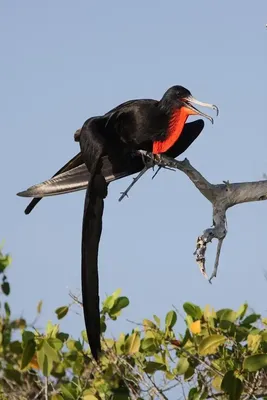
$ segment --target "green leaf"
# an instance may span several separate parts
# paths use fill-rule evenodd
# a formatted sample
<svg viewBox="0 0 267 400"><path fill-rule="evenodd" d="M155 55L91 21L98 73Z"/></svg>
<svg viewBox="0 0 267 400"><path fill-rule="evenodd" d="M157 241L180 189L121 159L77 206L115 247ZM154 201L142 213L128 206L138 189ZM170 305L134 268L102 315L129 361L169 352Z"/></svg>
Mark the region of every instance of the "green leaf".
<svg viewBox="0 0 267 400"><path fill-rule="evenodd" d="M8 303L6 301L4 304L4 308L6 313L6 317L9 318L11 313L10 307Z"/></svg>
<svg viewBox="0 0 267 400"><path fill-rule="evenodd" d="M143 321L143 325L145 330L153 330L158 331L158 329L156 325L151 321L147 319L144 319Z"/></svg>
<svg viewBox="0 0 267 400"><path fill-rule="evenodd" d="M22 358L21 363L21 370L25 369L28 365L32 359L35 353L36 348L36 344L34 340L33 339L27 341L25 346L23 350Z"/></svg>
<svg viewBox="0 0 267 400"><path fill-rule="evenodd" d="M69 310L69 307L67 306L63 306L58 308L55 310L56 315L57 313L57 318L60 319L64 318L67 314Z"/></svg>
<svg viewBox="0 0 267 400"><path fill-rule="evenodd" d="M65 400L76 400L77 398L76 390L73 387L70 383L66 383L68 384L62 384L60 388Z"/></svg>
<svg viewBox="0 0 267 400"><path fill-rule="evenodd" d="M237 313L230 309L225 309L220 316L220 327L224 321L230 322L233 323L237 318Z"/></svg>
<svg viewBox="0 0 267 400"><path fill-rule="evenodd" d="M204 309L204 310L203 314L206 321L209 321L217 318L217 315L214 309L208 304L207 304Z"/></svg>
<svg viewBox="0 0 267 400"><path fill-rule="evenodd" d="M61 363L57 363L59 364L56 364L53 368L51 373L54 377L59 378L61 378L65 376L66 372L64 365Z"/></svg>
<svg viewBox="0 0 267 400"><path fill-rule="evenodd" d="M6 282L3 282L1 286L2 290L5 295L9 295L10 293L10 287L9 283L5 281Z"/></svg>
<svg viewBox="0 0 267 400"><path fill-rule="evenodd" d="M59 356L57 352L50 344L48 340L50 339L43 341L43 347L42 347L46 356L53 361L57 362L61 361L60 360ZM56 339L51 339L54 340L58 340ZM60 340L59 342L61 343Z"/></svg>
<svg viewBox="0 0 267 400"><path fill-rule="evenodd" d="M237 318L243 319L244 315L245 315L248 308L248 305L249 304L245 303L241 305L236 314L237 314Z"/></svg>
<svg viewBox="0 0 267 400"><path fill-rule="evenodd" d="M260 319L261 315L257 314L251 314L242 321L242 325L252 325L250 324L254 323Z"/></svg>
<svg viewBox="0 0 267 400"><path fill-rule="evenodd" d="M119 296L121 292L121 289L117 289L111 296L109 296L104 300L103 305L103 310L107 310L109 312L114 305L116 300Z"/></svg>
<svg viewBox="0 0 267 400"><path fill-rule="evenodd" d="M15 341L14 341L9 344L10 350L11 352L19 355L20 354L23 352L22 347L22 343L17 340Z"/></svg>
<svg viewBox="0 0 267 400"><path fill-rule="evenodd" d="M126 355L127 354L134 354L138 352L140 348L141 341L140 338L140 334L137 332L135 332L127 338L125 342L125 347L124 347Z"/></svg>
<svg viewBox="0 0 267 400"><path fill-rule="evenodd" d="M53 362L59 362L60 358L56 350L49 344L48 340L52 340L50 339L43 339L41 343L37 352L37 357L38 363L44 375L44 376L48 377L51 373L53 366ZM59 340L57 339L52 339L53 340Z"/></svg>
<svg viewBox="0 0 267 400"><path fill-rule="evenodd" d="M119 336L119 337L115 344L116 348L117 354L120 355L123 353L125 338L125 334L121 333Z"/></svg>
<svg viewBox="0 0 267 400"><path fill-rule="evenodd" d="M116 299L113 306L110 310L110 314L111 316L115 316L120 313L121 310L129 305L129 299L126 297L120 297Z"/></svg>
<svg viewBox="0 0 267 400"><path fill-rule="evenodd" d="M160 318L156 315L153 315L153 317L158 327L160 328L160 324L161 324Z"/></svg>
<svg viewBox="0 0 267 400"><path fill-rule="evenodd" d="M166 329L172 329L174 325L175 325L177 320L177 316L176 312L172 310L168 312L165 318L165 323Z"/></svg>
<svg viewBox="0 0 267 400"><path fill-rule="evenodd" d="M120 295L122 290L123 289L119 288L117 290L112 293L112 297L115 299L117 299Z"/></svg>
<svg viewBox="0 0 267 400"><path fill-rule="evenodd" d="M220 376L216 375L215 376L212 382L212 387L216 389L217 392L218 390L218 393L221 389L222 378Z"/></svg>
<svg viewBox="0 0 267 400"><path fill-rule="evenodd" d="M143 351L148 352L155 352L157 347L156 342L154 338L143 338L141 346Z"/></svg>
<svg viewBox="0 0 267 400"><path fill-rule="evenodd" d="M57 394L53 394L51 397L51 400L64 400L64 399L61 395Z"/></svg>
<svg viewBox="0 0 267 400"><path fill-rule="evenodd" d="M59 331L59 325L57 324L53 325L51 321L48 321L46 327L46 332L47 336L52 337L56 337Z"/></svg>
<svg viewBox="0 0 267 400"><path fill-rule="evenodd" d="M263 330L261 333L262 340L263 342L267 342L267 330Z"/></svg>
<svg viewBox="0 0 267 400"><path fill-rule="evenodd" d="M214 334L212 335L207 337L202 340L199 345L199 354L202 355L214 354L216 353L219 346L223 344L226 340L226 337L222 335L218 335Z"/></svg>
<svg viewBox="0 0 267 400"><path fill-rule="evenodd" d="M247 345L249 350L253 353L255 353L260 345L262 338L262 336L258 334L254 335L255 334L249 334L247 338Z"/></svg>
<svg viewBox="0 0 267 400"><path fill-rule="evenodd" d="M7 255L4 256L0 251L0 272L3 273L6 268L11 264L12 260L11 256Z"/></svg>
<svg viewBox="0 0 267 400"><path fill-rule="evenodd" d="M267 367L267 354L255 354L257 355L252 355L245 358L243 364L243 368L249 371L250 372L254 372L259 370L259 369Z"/></svg>
<svg viewBox="0 0 267 400"><path fill-rule="evenodd" d="M37 313L40 314L42 309L43 302L44 301L40 300L37 305Z"/></svg>
<svg viewBox="0 0 267 400"><path fill-rule="evenodd" d="M69 339L66 344L68 349L72 351L74 350L78 350L75 348L75 340L73 339Z"/></svg>
<svg viewBox="0 0 267 400"><path fill-rule="evenodd" d="M235 337L236 341L239 343L243 341L247 338L248 334L248 328L240 326L236 326L236 330Z"/></svg>
<svg viewBox="0 0 267 400"><path fill-rule="evenodd" d="M190 365L186 372L185 372L184 376L184 380L186 381L190 381L193 377L195 373L195 369Z"/></svg>
<svg viewBox="0 0 267 400"><path fill-rule="evenodd" d="M82 399L85 400L97 400L99 399L92 394L86 394L84 395L83 395Z"/></svg>
<svg viewBox="0 0 267 400"><path fill-rule="evenodd" d="M185 312L194 319L201 319L202 315L202 311L200 307L192 303L188 302L185 302L183 306Z"/></svg>
<svg viewBox="0 0 267 400"><path fill-rule="evenodd" d="M81 333L82 339L87 343L89 343L88 340L87 334L85 330L84 329Z"/></svg>
<svg viewBox="0 0 267 400"><path fill-rule="evenodd" d="M53 367L53 362L51 358L48 358L44 351L43 347L41 347L41 349L37 351L37 358L38 364L41 369L44 376L47 377L50 375Z"/></svg>
<svg viewBox="0 0 267 400"><path fill-rule="evenodd" d="M115 298L111 295L112 296L109 296L104 300L103 305L103 310L107 310L109 312L110 310L113 306L115 302Z"/></svg>
<svg viewBox="0 0 267 400"><path fill-rule="evenodd" d="M144 369L145 372L149 374L153 374L157 371L166 371L166 366L165 364L152 361L148 361L145 366Z"/></svg>
<svg viewBox="0 0 267 400"><path fill-rule="evenodd" d="M67 341L69 337L69 334L63 333L64 332L60 332L58 333L57 333L56 337L63 342Z"/></svg>
<svg viewBox="0 0 267 400"><path fill-rule="evenodd" d="M199 391L196 387L192 387L194 388L191 388L188 394L188 400L200 400L201 396L200 398L201 394L200 395Z"/></svg>
<svg viewBox="0 0 267 400"><path fill-rule="evenodd" d="M51 347L57 351L60 351L62 349L63 345L62 341L60 339L56 338L49 338L48 337L47 342Z"/></svg>
<svg viewBox="0 0 267 400"><path fill-rule="evenodd" d="M105 332L107 328L105 320L105 315L102 315L100 319L100 327L101 333L105 333Z"/></svg>
<svg viewBox="0 0 267 400"><path fill-rule="evenodd" d="M185 373L188 369L190 365L187 359L188 358L182 357L181 356L178 362L177 367L175 369L177 375L181 375L185 374Z"/></svg>
<svg viewBox="0 0 267 400"><path fill-rule="evenodd" d="M228 371L224 376L221 385L221 389L229 395L229 400L236 400L240 399L241 396L243 391L243 384L241 380L235 376L234 371Z"/></svg>
<svg viewBox="0 0 267 400"><path fill-rule="evenodd" d="M22 335L22 338L23 346L25 346L29 340L33 340L34 338L35 337L33 332L29 331L24 331Z"/></svg>

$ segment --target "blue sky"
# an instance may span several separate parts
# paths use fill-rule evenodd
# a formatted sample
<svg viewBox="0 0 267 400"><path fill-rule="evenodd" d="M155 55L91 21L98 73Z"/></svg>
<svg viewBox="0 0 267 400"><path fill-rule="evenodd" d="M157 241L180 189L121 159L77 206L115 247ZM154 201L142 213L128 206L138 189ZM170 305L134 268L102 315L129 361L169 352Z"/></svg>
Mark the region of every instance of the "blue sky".
<svg viewBox="0 0 267 400"><path fill-rule="evenodd" d="M57 321L52 310L69 302L68 289L79 294L80 282L80 245L84 192L49 198L42 201L30 216L25 216L23 211L28 201L16 196L17 192L48 178L80 149L73 139L73 134L89 116L102 114L123 101L142 97L159 99L167 88L175 84L185 85L197 99L218 104L220 113L213 126L206 120L204 132L185 154L210 182L259 180L267 169L266 97L267 33L267 4L264 0L228 2L179 2L172 0L157 3L151 0L104 2L59 0L42 2L13 0L0 2L1 80L0 108L1 154L1 238L6 240L5 250L11 252L14 260L9 275L12 286L11 304L14 313L33 319L38 301L43 298L44 306L40 326L50 319ZM113 334L132 328L126 318L138 322L155 314L163 317L173 304L180 309L186 300L202 305L211 304L216 308L229 306L236 308L245 300L259 312L266 312L266 301L262 302L267 288L264 272L267 268L266 254L267 238L267 202L239 205L228 212L229 232L223 247L218 276L211 285L202 277L194 260L193 253L197 236L212 223L211 207L182 172L163 171L152 181L150 172L133 189L129 198L120 203L116 200L132 178L125 179L111 185L105 207L104 225L100 254L100 269L101 299L120 287L131 302L118 323L110 326ZM83 326L83 318L72 312L60 325L77 337ZM216 246L215 242L208 250L208 271L212 269ZM182 331L184 326L180 317L177 328Z"/></svg>

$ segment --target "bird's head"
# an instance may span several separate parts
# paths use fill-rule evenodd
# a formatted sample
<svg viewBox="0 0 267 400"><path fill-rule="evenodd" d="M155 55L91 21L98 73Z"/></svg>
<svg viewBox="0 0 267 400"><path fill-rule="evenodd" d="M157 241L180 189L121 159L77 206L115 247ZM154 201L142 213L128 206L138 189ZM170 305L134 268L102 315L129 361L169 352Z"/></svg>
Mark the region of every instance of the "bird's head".
<svg viewBox="0 0 267 400"><path fill-rule="evenodd" d="M183 108L187 115L200 115L208 119L213 123L213 118L197 109L193 104L205 107L210 108L216 111L216 115L218 115L219 111L218 107L215 105L199 101L194 98L189 90L182 86L176 85L168 89L163 96L160 102L160 105L167 110L171 112L175 110L175 109L179 109Z"/></svg>

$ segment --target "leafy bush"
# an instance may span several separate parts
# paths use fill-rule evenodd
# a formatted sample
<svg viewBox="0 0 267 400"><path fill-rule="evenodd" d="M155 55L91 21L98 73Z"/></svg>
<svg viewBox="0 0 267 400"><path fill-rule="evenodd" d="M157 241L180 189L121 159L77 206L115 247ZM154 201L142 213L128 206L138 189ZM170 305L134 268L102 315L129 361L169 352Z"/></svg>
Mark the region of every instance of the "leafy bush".
<svg viewBox="0 0 267 400"><path fill-rule="evenodd" d="M108 321L117 319L129 304L129 299L121 295L121 291L117 290L103 302L101 317L103 355L101 357L99 365L94 362L89 352L85 330L77 340L60 331L59 325L48 323L44 332L29 326L23 318L12 320L10 307L7 301L11 289L7 278L7 269L11 262L11 257L0 252L1 297L0 332L0 399L34 399L69 400L82 399L86 400L105 399L168 399L174 392L191 400L215 398L236 400L258 398L267 395L267 319L255 313L248 314L248 305L244 304L236 311L227 308L216 311L208 305L203 309L196 305L188 302L184 303L186 329L183 335L175 332L178 311L170 310L162 322L155 314L152 319L145 319L129 333L121 333L116 340L106 337L105 333ZM59 320L67 316L70 306L62 306L54 310ZM41 313L42 303L37 304L37 314Z"/></svg>

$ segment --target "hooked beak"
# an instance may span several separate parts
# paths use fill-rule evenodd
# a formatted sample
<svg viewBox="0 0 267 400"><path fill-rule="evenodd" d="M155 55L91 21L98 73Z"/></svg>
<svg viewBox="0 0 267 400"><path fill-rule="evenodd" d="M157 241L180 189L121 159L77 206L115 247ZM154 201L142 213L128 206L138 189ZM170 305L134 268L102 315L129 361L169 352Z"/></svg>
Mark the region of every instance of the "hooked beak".
<svg viewBox="0 0 267 400"><path fill-rule="evenodd" d="M196 100L193 96L191 96L184 99L183 100L184 105L189 112L190 115L200 115L210 120L213 125L213 121L214 122L212 117L200 111L195 107L191 104L196 104L205 107L210 108L216 111L216 115L218 116L219 112L219 110L217 106L212 104L207 103Z"/></svg>

